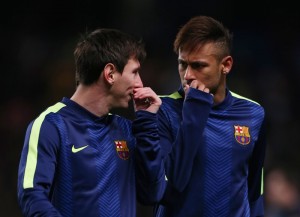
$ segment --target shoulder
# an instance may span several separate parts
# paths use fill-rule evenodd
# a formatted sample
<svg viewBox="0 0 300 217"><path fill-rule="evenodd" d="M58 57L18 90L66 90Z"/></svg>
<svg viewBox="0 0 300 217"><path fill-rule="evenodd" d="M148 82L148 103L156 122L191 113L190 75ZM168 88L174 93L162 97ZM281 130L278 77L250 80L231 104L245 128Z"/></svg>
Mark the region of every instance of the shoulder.
<svg viewBox="0 0 300 217"><path fill-rule="evenodd" d="M56 139L58 139L58 135L59 131L62 121L60 121L61 119L60 111L65 107L65 104L59 102L51 106L46 109L41 113L33 120L31 122L27 127L26 138L31 139L29 140L33 142L42 141L49 141L50 138L53 142Z"/></svg>
<svg viewBox="0 0 300 217"><path fill-rule="evenodd" d="M256 114L259 113L263 116L264 116L265 111L262 105L256 101L255 101L251 99L238 94L234 92L230 91L231 94L234 100L235 104L241 105L241 107L245 106L249 109L250 109L256 113Z"/></svg>
<svg viewBox="0 0 300 217"><path fill-rule="evenodd" d="M57 102L57 103L51 106L50 106L41 113L40 114L34 121L33 119L33 124L37 125L41 125L43 122L48 120L48 122L51 118L48 117L53 115L58 116L59 116L59 114L64 107L66 106L65 104L61 102Z"/></svg>
<svg viewBox="0 0 300 217"><path fill-rule="evenodd" d="M169 100L167 99L171 100L175 100L182 99L183 98L177 90L176 92L174 92L168 95L159 95L159 97L165 100Z"/></svg>
<svg viewBox="0 0 300 217"><path fill-rule="evenodd" d="M177 107L183 103L183 96L177 91L175 92L174 92L168 95L159 95L160 99L161 97L162 103L161 108L162 110L166 109L170 109L170 107L173 108L174 106Z"/></svg>
<svg viewBox="0 0 300 217"><path fill-rule="evenodd" d="M178 91L168 95L160 95L159 97L161 98L162 102L162 104L158 112L158 116L160 121L166 119L170 121L173 120L178 120L181 116L183 104L183 98Z"/></svg>
<svg viewBox="0 0 300 217"><path fill-rule="evenodd" d="M257 102L246 97L240 95L232 91L230 91L231 95L235 98L239 100L244 100L250 103L253 103L259 106L261 105Z"/></svg>

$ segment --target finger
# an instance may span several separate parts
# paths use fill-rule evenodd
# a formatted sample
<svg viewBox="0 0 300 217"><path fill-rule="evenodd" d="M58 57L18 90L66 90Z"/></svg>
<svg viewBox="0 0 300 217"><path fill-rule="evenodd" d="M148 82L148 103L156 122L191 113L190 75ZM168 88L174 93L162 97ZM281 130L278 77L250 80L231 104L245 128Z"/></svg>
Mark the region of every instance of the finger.
<svg viewBox="0 0 300 217"><path fill-rule="evenodd" d="M184 92L186 93L190 87L187 83L186 85L183 86Z"/></svg>
<svg viewBox="0 0 300 217"><path fill-rule="evenodd" d="M134 91L134 95L133 95L135 99L145 100L143 101L147 102L152 101L151 99L152 99L154 95L156 95L151 88L139 88L141 89L137 89Z"/></svg>
<svg viewBox="0 0 300 217"><path fill-rule="evenodd" d="M208 88L204 88L203 91L207 93L209 93L210 92Z"/></svg>
<svg viewBox="0 0 300 217"><path fill-rule="evenodd" d="M191 84L192 87L201 91L208 93L210 92L209 88L206 87L205 84L202 83L198 81L194 80Z"/></svg>
<svg viewBox="0 0 300 217"><path fill-rule="evenodd" d="M162 103L161 99L157 96L157 95L151 88L147 87L148 88L142 88L135 91L134 96L134 100L137 106L139 106L143 108L147 108L151 106L151 105L160 106Z"/></svg>

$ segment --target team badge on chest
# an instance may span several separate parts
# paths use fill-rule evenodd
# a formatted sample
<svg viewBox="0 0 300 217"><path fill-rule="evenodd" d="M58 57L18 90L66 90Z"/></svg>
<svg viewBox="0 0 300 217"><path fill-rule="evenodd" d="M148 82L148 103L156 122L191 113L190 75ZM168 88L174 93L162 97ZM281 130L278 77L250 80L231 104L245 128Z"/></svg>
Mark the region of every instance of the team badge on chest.
<svg viewBox="0 0 300 217"><path fill-rule="evenodd" d="M127 142L123 140L117 140L115 141L114 141L116 146L116 150L118 154L118 155L121 159L126 160L129 158L129 150L127 146Z"/></svg>
<svg viewBox="0 0 300 217"><path fill-rule="evenodd" d="M249 127L246 126L234 125L234 132L235 130L234 134L236 141L242 145L246 145L250 143L250 139L251 137L249 131Z"/></svg>

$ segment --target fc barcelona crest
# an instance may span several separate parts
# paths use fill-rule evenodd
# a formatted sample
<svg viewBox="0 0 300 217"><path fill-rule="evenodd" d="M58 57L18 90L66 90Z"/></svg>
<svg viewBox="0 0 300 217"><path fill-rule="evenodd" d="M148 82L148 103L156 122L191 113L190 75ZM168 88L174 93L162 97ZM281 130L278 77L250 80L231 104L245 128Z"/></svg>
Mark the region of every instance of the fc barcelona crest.
<svg viewBox="0 0 300 217"><path fill-rule="evenodd" d="M114 141L116 146L116 150L118 154L118 155L121 159L126 160L129 158L129 150L127 146L127 142L123 140L119 141L121 140L116 140L118 141Z"/></svg>
<svg viewBox="0 0 300 217"><path fill-rule="evenodd" d="M246 145L250 143L250 138L249 127L237 125L234 125L234 130L235 130L234 134L236 141L242 145Z"/></svg>

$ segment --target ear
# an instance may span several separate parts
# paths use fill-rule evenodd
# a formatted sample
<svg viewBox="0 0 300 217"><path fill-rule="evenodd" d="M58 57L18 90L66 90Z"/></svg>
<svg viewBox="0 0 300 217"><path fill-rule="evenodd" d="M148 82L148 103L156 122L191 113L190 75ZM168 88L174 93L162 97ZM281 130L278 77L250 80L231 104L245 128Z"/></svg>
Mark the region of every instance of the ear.
<svg viewBox="0 0 300 217"><path fill-rule="evenodd" d="M222 72L223 74L227 74L229 73L231 69L233 64L233 60L232 56L228 56L224 57L221 63L222 65Z"/></svg>
<svg viewBox="0 0 300 217"><path fill-rule="evenodd" d="M114 65L111 63L109 63L105 65L103 72L104 77L108 84L109 82L110 86L111 84L112 86L115 81L115 79L114 74L116 70Z"/></svg>

